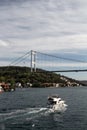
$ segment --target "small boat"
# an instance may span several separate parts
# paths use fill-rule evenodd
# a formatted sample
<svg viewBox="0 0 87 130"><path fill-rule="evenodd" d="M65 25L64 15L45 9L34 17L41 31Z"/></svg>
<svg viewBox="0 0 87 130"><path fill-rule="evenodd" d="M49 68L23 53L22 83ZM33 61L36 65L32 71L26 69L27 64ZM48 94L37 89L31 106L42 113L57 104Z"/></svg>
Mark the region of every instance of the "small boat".
<svg viewBox="0 0 87 130"><path fill-rule="evenodd" d="M4 92L3 88L2 87L1 85L0 87L0 93Z"/></svg>
<svg viewBox="0 0 87 130"><path fill-rule="evenodd" d="M48 99L48 104L51 111L56 112L64 112L67 108L68 105L66 104L64 100L63 100L58 96L49 96Z"/></svg>

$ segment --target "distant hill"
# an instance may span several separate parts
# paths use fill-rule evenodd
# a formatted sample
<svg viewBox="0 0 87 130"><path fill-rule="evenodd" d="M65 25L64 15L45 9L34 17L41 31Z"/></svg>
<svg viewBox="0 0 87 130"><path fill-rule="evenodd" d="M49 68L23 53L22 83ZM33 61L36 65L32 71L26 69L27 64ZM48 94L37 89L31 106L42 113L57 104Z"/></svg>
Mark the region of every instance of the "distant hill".
<svg viewBox="0 0 87 130"><path fill-rule="evenodd" d="M23 85L21 86L26 86L27 83L30 83L34 85L32 86L53 86L53 84L55 84L54 86L57 85L57 87L60 86L64 87L69 86L77 86L82 85L78 83L80 82L73 79L63 76L62 75L50 72L46 72L45 70L37 69L38 72L32 72L31 74L30 69L29 67L9 66L11 67L7 66L5 67L0 67L0 82L4 82L14 84L19 82Z"/></svg>
<svg viewBox="0 0 87 130"><path fill-rule="evenodd" d="M85 86L87 86L87 80L83 80L79 81L79 82Z"/></svg>

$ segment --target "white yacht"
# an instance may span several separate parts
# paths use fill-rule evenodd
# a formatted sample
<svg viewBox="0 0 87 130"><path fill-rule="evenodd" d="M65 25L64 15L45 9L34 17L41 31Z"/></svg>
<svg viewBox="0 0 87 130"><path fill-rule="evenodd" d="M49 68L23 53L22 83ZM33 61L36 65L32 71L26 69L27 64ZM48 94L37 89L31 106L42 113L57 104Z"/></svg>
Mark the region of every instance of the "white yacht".
<svg viewBox="0 0 87 130"><path fill-rule="evenodd" d="M0 86L0 93L4 92L3 91L3 89L1 85Z"/></svg>
<svg viewBox="0 0 87 130"><path fill-rule="evenodd" d="M63 100L58 96L49 96L48 99L48 104L50 108L51 111L56 112L64 112L67 108L68 105L66 104L64 100Z"/></svg>

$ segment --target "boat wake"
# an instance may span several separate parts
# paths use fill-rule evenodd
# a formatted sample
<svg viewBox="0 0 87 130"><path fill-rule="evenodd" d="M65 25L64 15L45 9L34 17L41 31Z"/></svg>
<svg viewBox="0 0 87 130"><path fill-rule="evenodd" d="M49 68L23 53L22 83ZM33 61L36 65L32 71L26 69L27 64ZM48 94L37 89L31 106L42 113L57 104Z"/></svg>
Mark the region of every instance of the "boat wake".
<svg viewBox="0 0 87 130"><path fill-rule="evenodd" d="M5 121L12 121L10 122L14 121L18 121L17 120L23 121L27 120L28 121L33 119L36 118L43 116L47 116L52 113L56 113L50 108L45 108L41 107L43 108L30 108L22 109L12 110L6 113L0 113L0 122L5 122L3 121L7 122ZM61 109L61 113L65 111L64 110L62 111Z"/></svg>
<svg viewBox="0 0 87 130"><path fill-rule="evenodd" d="M35 108L31 108L19 109L6 111L5 113L0 113L0 123L5 123L10 124L8 123L15 124L19 123L19 122L23 124L24 122L28 122L28 124L31 120L32 121L39 119L41 117L48 116L49 118L49 115L55 113L60 114L66 111L67 107L68 106L64 103L66 102L57 97L51 96L52 97L48 97L49 105L49 107L43 108L45 107Z"/></svg>

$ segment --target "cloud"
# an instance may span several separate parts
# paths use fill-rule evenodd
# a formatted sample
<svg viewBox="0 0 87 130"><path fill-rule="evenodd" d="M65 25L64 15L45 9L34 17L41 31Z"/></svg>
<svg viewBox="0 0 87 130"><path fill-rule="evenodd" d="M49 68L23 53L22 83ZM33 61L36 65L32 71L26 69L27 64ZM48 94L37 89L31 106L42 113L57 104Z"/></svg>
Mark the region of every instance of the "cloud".
<svg viewBox="0 0 87 130"><path fill-rule="evenodd" d="M68 50L73 50L71 51L74 52L76 53L76 50L83 50L87 49L87 35L83 34L81 36L81 34L79 35L72 35L68 36L54 37L51 36L47 37L34 38L33 40L33 38L29 40L22 40L22 41L17 39L13 45L13 46L17 46L16 50L17 49L21 48L21 50L25 48L26 49L30 48L28 49L32 50L45 51L56 51L65 50L66 53L66 49L69 54L69 52ZM70 53L72 52L70 51Z"/></svg>
<svg viewBox="0 0 87 130"><path fill-rule="evenodd" d="M9 43L3 40L0 40L0 46L6 47L10 44Z"/></svg>
<svg viewBox="0 0 87 130"><path fill-rule="evenodd" d="M87 32L86 25L87 27L86 21L87 23L86 14L86 6L85 6L87 2L84 0L83 1L79 0L70 1L64 0L66 1L60 0L62 1L54 0L42 1L38 2L38 0L34 1L28 1L26 0L26 2L21 1L19 5L18 3L18 6L13 3L13 5L3 7L3 10L1 10L0 14L3 16L0 21L0 22L2 26L0 26L2 31L2 37L0 38L3 38L11 40L15 45L15 49L16 47L18 51L18 46L22 47L21 48L25 46L25 48L29 47L30 49L43 50L50 50L55 49L53 50L71 49L69 48L76 49L84 49L86 46L86 36Z"/></svg>
<svg viewBox="0 0 87 130"><path fill-rule="evenodd" d="M4 25L4 29L3 26L1 28L3 37L8 38L22 39L26 39L30 40L32 37L33 39L35 38L56 36L57 37L70 35L75 34L85 34L87 33L86 26L87 21L86 16L86 7L84 8L85 3L84 0L83 1L83 2L79 1L75 0L73 1L69 0L71 1L64 0L66 1L60 0L62 1L54 0L42 1L38 2L37 0L35 1L27 1L23 3L18 4L18 6L14 5L9 7L9 6L3 8L5 9L1 10L1 12L0 14L3 16L0 21L1 25ZM86 23L85 24L85 25L82 24Z"/></svg>

